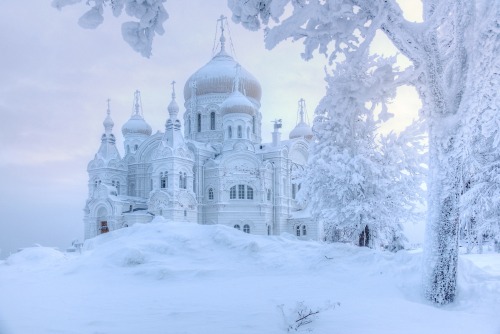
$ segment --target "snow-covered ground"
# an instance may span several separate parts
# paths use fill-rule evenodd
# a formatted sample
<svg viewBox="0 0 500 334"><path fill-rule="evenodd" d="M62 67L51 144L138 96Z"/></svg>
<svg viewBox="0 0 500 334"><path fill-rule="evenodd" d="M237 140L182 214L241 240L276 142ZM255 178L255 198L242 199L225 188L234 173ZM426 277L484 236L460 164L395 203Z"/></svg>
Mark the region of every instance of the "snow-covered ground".
<svg viewBox="0 0 500 334"><path fill-rule="evenodd" d="M500 254L461 255L459 271L459 296L455 304L439 308L430 305L420 296L420 253L403 251L395 254L345 245L298 241L293 236L267 237L249 235L227 227L174 223L157 220L152 224L139 225L102 235L87 242L81 254L64 254L53 249L40 247L25 249L0 263L0 334L61 333L218 333L287 333L287 326L295 324L297 306L300 302L313 311L321 310L313 322L298 329L322 333L467 333L500 334Z"/></svg>

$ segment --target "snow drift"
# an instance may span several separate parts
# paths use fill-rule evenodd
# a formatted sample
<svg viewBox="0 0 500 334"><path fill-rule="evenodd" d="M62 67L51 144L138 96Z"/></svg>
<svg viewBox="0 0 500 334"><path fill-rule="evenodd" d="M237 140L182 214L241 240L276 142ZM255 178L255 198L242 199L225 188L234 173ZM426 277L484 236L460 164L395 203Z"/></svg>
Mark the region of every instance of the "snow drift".
<svg viewBox="0 0 500 334"><path fill-rule="evenodd" d="M30 248L13 255L0 264L0 330L1 334L35 333L286 333L288 324L296 319L297 305L320 311L314 321L298 329L324 333L432 333L455 332L499 333L500 325L497 315L500 310L500 284L498 255L490 254L460 259L459 299L455 304L441 308L430 306L420 295L420 270L421 254L402 251L395 254L341 244L325 244L298 240L292 235L266 237L246 234L231 228L215 225L182 224L156 219L150 224L138 225L101 235L86 242L82 254L65 254L43 247Z"/></svg>

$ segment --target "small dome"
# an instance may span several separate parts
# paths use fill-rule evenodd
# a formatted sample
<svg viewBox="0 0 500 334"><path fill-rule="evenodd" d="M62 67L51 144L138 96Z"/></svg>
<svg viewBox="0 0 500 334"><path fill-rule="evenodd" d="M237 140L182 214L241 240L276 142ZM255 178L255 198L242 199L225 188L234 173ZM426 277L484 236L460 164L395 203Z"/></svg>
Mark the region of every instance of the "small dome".
<svg viewBox="0 0 500 334"><path fill-rule="evenodd" d="M114 125L114 123L110 116L109 111L107 115L107 116L103 122L103 127L104 125L105 129L109 129L108 128L112 129Z"/></svg>
<svg viewBox="0 0 500 334"><path fill-rule="evenodd" d="M211 61L194 73L187 81L184 87L184 97L185 101L190 100L192 93L191 86L193 82L196 82L196 92L197 96L215 93L231 93L233 90L233 81L239 64L229 55L222 49L217 55L213 57ZM254 99L259 102L261 98L261 88L260 84L255 77L241 66L239 75L241 87L246 96Z"/></svg>
<svg viewBox="0 0 500 334"><path fill-rule="evenodd" d="M168 106L168 110L169 114L173 114L177 115L177 114L179 111L179 107L175 99L172 99L169 105Z"/></svg>
<svg viewBox="0 0 500 334"><path fill-rule="evenodd" d="M146 123L146 122L142 116L138 114L135 114L131 116L131 117L122 127L122 132L124 136L131 134L141 134L145 135L150 136L152 132L152 129L150 125Z"/></svg>
<svg viewBox="0 0 500 334"><path fill-rule="evenodd" d="M289 137L289 139L293 139L297 138L304 137L309 140L313 138L314 135L310 126L304 122L299 122L294 129L290 132Z"/></svg>
<svg viewBox="0 0 500 334"><path fill-rule="evenodd" d="M248 114L252 116L255 115L255 107L240 91L236 90L221 104L221 112L222 116L232 113L241 113Z"/></svg>

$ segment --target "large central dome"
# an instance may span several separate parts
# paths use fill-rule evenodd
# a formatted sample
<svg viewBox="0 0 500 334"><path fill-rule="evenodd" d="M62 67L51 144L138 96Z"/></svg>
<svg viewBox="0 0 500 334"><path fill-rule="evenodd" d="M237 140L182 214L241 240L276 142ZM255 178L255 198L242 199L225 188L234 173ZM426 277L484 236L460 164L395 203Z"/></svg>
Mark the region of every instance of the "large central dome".
<svg viewBox="0 0 500 334"><path fill-rule="evenodd" d="M222 49L218 54L213 57L211 61L194 73L187 81L184 87L184 98L187 102L192 96L192 83L196 81L196 95L199 96L209 94L229 94L233 91L234 81L236 75L237 67L240 66L239 75L241 89L247 98L252 98L259 102L261 97L261 86L255 77L242 67L229 55Z"/></svg>

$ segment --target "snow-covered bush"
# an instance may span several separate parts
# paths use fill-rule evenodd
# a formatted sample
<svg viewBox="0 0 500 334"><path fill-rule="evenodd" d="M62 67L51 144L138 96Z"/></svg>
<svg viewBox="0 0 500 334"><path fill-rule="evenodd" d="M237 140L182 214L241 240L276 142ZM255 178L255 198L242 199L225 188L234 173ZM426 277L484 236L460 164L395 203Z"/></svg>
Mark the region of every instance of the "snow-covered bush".
<svg viewBox="0 0 500 334"><path fill-rule="evenodd" d="M285 305L283 304L277 306L283 318L285 326L287 332L300 331L305 331L312 332L314 328L313 322L318 319L320 313L325 311L334 309L336 306L340 306L340 303L333 304L329 301L322 307L311 307L307 305L302 301L297 302L293 308L286 308L285 310Z"/></svg>

